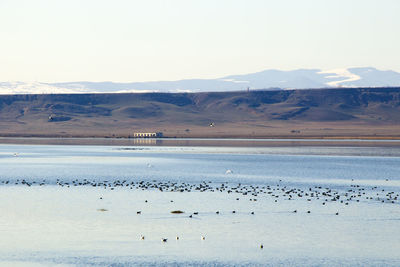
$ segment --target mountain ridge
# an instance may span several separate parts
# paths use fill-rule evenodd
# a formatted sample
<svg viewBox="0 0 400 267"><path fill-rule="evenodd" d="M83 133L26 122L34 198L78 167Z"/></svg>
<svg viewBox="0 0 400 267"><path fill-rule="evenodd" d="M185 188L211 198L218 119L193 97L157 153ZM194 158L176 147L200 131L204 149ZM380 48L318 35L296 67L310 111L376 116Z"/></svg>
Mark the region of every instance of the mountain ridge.
<svg viewBox="0 0 400 267"><path fill-rule="evenodd" d="M400 87L394 88L354 88L289 90L213 92L189 93L169 93L73 94L0 95L0 136L25 136L90 137L130 137L135 132L163 132L165 137L236 137L251 138L286 137L307 137L368 136L373 137L396 136L400 139ZM209 127L212 122L215 127Z"/></svg>
<svg viewBox="0 0 400 267"><path fill-rule="evenodd" d="M157 81L125 83L109 82L92 82L88 81L76 82L47 83L35 82L30 83L24 82L0 82L0 94L38 94L87 93L135 93L158 92L217 92L232 91L257 90L261 89L276 90L323 88L358 87L393 87L400 86L400 73L389 70L382 71L372 67L365 68L352 68L328 70L314 69L302 69L286 71L271 69L253 73L238 75L230 75L214 79L188 79L173 81Z"/></svg>

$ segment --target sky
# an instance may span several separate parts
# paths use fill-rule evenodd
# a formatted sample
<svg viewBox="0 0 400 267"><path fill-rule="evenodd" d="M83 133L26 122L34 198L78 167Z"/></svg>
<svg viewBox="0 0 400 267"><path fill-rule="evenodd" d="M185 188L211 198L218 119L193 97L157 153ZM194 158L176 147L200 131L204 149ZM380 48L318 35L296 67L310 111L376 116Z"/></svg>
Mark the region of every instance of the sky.
<svg viewBox="0 0 400 267"><path fill-rule="evenodd" d="M249 73L270 69L289 70L303 68L331 69L349 67L362 67L371 66L379 69L400 71L400 0L394 0L139 0L0 0L0 81L29 81L52 82L83 81L103 81L126 82L185 79L192 78L215 78L227 75Z"/></svg>

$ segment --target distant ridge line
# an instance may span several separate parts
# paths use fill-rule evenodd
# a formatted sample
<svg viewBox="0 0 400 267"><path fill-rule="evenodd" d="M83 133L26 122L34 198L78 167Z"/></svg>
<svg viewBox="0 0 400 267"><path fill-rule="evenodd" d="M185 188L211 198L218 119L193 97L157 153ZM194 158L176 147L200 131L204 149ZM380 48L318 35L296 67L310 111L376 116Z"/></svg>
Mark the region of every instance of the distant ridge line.
<svg viewBox="0 0 400 267"><path fill-rule="evenodd" d="M239 91L248 89L253 90L262 88L272 90L302 89L339 88L344 87L348 88L369 87L395 87L400 86L400 73L388 70L380 70L370 67L365 68L353 68L328 70L312 69L301 69L288 71L276 70L267 70L254 73L239 75L234 75L213 79L188 79L172 81L157 81L124 83L110 82L89 82L85 81L77 82L46 83L36 82L0 82L0 94L29 94L52 93L124 93L170 92L172 93L187 92L212 92Z"/></svg>

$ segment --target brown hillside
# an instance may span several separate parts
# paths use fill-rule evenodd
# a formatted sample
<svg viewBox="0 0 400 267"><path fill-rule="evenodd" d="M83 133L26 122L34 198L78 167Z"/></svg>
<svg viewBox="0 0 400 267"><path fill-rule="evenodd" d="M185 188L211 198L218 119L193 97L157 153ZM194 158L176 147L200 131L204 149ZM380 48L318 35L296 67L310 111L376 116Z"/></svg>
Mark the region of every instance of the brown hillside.
<svg viewBox="0 0 400 267"><path fill-rule="evenodd" d="M106 137L116 136L127 137L135 132L150 131L161 131L168 137L294 137L321 136L400 136L400 88L345 88L341 89L324 89L239 92L192 93L101 94L49 95L0 95L0 134L4 136L89 136ZM209 122L214 122L216 127L209 127Z"/></svg>

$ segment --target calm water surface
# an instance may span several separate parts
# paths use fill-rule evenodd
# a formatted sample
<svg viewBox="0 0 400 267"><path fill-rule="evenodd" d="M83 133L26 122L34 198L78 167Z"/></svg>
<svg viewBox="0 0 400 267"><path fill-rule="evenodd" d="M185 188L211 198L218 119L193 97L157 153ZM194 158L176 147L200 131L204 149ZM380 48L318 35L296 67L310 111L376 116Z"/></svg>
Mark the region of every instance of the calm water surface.
<svg viewBox="0 0 400 267"><path fill-rule="evenodd" d="M0 145L0 228L2 239L0 246L0 264L25 266L38 265L122 265L218 265L329 266L376 266L387 265L398 266L400 262L400 209L398 200L381 202L387 192L400 193L400 147L211 147L93 146ZM129 182L172 182L198 185L205 181L216 187L223 183L230 186L270 186L277 190L294 188L304 190L317 187L328 188L343 195L357 186L366 195L356 198L362 201L349 200L347 205L338 201L324 203L323 198L309 201L305 198L276 198L269 195L257 195L257 201L253 201L254 196L215 191L199 192L162 192L152 189L143 190L118 187L113 190L90 186L62 187L56 184L60 181L71 183L74 179L96 181L125 180ZM21 180L46 184L27 186L21 184ZM178 208L186 213L175 216L169 212ZM195 211L200 213L193 218L188 215ZM161 237L168 238L167 244L160 242ZM145 240L140 240L139 235L146 235Z"/></svg>

